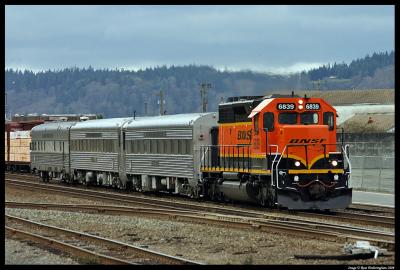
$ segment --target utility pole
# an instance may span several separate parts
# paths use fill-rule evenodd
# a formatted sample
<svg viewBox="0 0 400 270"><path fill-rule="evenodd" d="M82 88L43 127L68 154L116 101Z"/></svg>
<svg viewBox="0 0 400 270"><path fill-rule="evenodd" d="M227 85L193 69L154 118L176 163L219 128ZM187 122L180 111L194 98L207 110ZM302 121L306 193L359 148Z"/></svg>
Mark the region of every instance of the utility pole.
<svg viewBox="0 0 400 270"><path fill-rule="evenodd" d="M165 103L163 90L160 90L159 96L160 96L159 104L160 106L160 115L164 115L164 113L165 115L163 106Z"/></svg>
<svg viewBox="0 0 400 270"><path fill-rule="evenodd" d="M7 92L5 89L5 122L7 119L7 115L8 111L7 108L8 110L7 103Z"/></svg>
<svg viewBox="0 0 400 270"><path fill-rule="evenodd" d="M211 88L211 84L209 83L201 83L200 86L201 86L200 93L201 97L202 111L203 113L207 111L207 102L208 104L207 95L207 90Z"/></svg>

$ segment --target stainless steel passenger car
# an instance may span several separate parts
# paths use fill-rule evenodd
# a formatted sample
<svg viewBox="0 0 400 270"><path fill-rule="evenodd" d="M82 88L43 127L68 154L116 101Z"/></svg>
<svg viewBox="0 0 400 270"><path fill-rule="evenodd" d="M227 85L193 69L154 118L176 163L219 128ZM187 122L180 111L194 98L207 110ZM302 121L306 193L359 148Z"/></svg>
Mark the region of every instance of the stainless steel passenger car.
<svg viewBox="0 0 400 270"><path fill-rule="evenodd" d="M44 181L47 181L51 178L58 178L65 180L70 169L69 164L69 130L77 122L49 122L33 127L31 131L31 137L32 139L30 157L31 155L31 170L36 171L41 176Z"/></svg>
<svg viewBox="0 0 400 270"><path fill-rule="evenodd" d="M121 133L121 126L133 118L112 118L108 119L91 120L83 122L79 122L71 128L70 140L71 142L71 166L74 180L84 184L97 184L107 186L117 186L121 188L127 188L126 178L119 178L119 171L123 172L123 168L120 168L122 157L121 146L122 142Z"/></svg>
<svg viewBox="0 0 400 270"><path fill-rule="evenodd" d="M145 191L168 191L197 197L199 190L198 185L200 174L200 152L199 154L200 145L211 145L211 129L217 125L217 117L216 113L193 113L189 114L167 115L155 117L143 117L134 119L124 124L122 131L125 144L123 146L124 156L123 170L126 174L128 181L133 183L133 188Z"/></svg>

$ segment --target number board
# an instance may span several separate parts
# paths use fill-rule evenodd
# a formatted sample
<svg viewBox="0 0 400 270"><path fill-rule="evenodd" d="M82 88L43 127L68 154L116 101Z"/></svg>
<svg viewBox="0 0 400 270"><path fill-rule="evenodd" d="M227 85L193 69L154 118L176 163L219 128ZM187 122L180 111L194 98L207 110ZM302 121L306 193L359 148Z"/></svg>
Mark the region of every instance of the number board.
<svg viewBox="0 0 400 270"><path fill-rule="evenodd" d="M305 105L305 109L308 110L319 110L320 108L320 104L318 103L308 103Z"/></svg>
<svg viewBox="0 0 400 270"><path fill-rule="evenodd" d="M295 104L293 103L278 103L277 105L277 109L280 110L295 110Z"/></svg>

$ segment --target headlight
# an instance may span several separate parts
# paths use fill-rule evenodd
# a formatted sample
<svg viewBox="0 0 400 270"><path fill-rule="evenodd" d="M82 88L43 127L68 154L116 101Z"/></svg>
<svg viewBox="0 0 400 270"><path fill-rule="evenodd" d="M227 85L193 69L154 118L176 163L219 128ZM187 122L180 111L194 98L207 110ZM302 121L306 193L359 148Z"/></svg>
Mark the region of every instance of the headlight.
<svg viewBox="0 0 400 270"><path fill-rule="evenodd" d="M334 160L330 163L335 167L338 165L338 164L336 160Z"/></svg>
<svg viewBox="0 0 400 270"><path fill-rule="evenodd" d="M295 175L294 177L294 181L297 182L299 181L299 176Z"/></svg>
<svg viewBox="0 0 400 270"><path fill-rule="evenodd" d="M294 163L296 167L299 167L300 166L300 162L299 161L295 161L295 163Z"/></svg>
<svg viewBox="0 0 400 270"><path fill-rule="evenodd" d="M337 181L339 180L339 175L335 174L334 176L334 180Z"/></svg>

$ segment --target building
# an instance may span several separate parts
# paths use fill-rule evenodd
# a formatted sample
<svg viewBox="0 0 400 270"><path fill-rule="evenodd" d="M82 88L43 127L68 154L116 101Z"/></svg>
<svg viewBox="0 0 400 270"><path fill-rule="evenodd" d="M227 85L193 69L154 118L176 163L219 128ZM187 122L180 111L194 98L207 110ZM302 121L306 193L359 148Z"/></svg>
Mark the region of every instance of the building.
<svg viewBox="0 0 400 270"><path fill-rule="evenodd" d="M389 132L394 133L394 115L395 111L394 100L395 94L394 89L373 89L369 90L346 90L324 91L296 91L295 94L302 96L306 95L312 97L319 97L324 99L329 103L334 106L337 111L338 117L337 119L338 131L343 127L346 133L373 132ZM374 123L367 124L369 117L372 117ZM365 125L365 129L359 128L363 125Z"/></svg>
<svg viewBox="0 0 400 270"><path fill-rule="evenodd" d="M11 122L20 122L41 121L46 121L44 122L53 121L82 121L96 119L101 119L103 115L91 114L42 114L40 115L36 114L32 114L24 115L14 114L16 115L12 116Z"/></svg>

